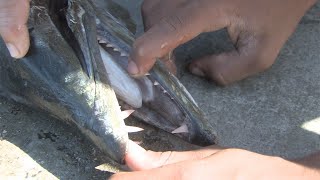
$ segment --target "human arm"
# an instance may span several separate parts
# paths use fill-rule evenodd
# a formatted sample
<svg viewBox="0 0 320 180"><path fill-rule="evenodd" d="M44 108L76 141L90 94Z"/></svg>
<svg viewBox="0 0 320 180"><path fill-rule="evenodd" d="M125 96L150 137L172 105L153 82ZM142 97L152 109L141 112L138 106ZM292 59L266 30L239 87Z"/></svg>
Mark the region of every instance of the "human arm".
<svg viewBox="0 0 320 180"><path fill-rule="evenodd" d="M226 85L263 71L267 69L273 64L281 49L289 37L294 31L300 20L306 12L317 0L226 0L201 0L197 1L187 0L148 0L143 2L142 11L146 33L139 37L134 44L131 56L131 60L128 67L128 71L135 76L141 76L151 69L157 59L167 55L178 46L194 38L204 32L209 32L224 28L226 28L229 35L235 47L233 51L205 56L192 62L189 66L189 70L194 74L202 77L206 77L216 82L221 85Z"/></svg>
<svg viewBox="0 0 320 180"><path fill-rule="evenodd" d="M320 179L320 165L319 161L320 157L320 152L298 160L289 161L279 157L269 156L259 154L240 149L222 149L213 146L197 150L184 152L160 152L146 151L137 145L130 143L129 150L126 159L127 165L135 172L120 173L115 175L110 179L179 179L183 180L194 179L254 179Z"/></svg>

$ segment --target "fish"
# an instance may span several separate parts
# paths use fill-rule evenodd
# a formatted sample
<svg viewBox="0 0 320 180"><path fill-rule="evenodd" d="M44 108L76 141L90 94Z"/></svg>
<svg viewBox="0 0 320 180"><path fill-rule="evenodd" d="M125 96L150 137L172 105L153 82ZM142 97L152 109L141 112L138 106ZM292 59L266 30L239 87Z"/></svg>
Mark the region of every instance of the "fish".
<svg viewBox="0 0 320 180"><path fill-rule="evenodd" d="M128 134L142 129L135 127L126 126L124 119L131 115L140 120L177 136L191 143L204 146L216 143L216 135L204 114L185 87L181 83L166 67L162 62L158 61L149 73L139 78L132 77L127 73L126 69L130 52L135 39L134 34L134 22L129 18L124 16L125 10L117 8L115 12L111 0L32 0L28 25L31 39L29 53L22 59L12 59L2 39L0 43L0 95L12 100L44 111L60 120L75 126L99 148L108 156L119 163L123 163L129 139Z"/></svg>

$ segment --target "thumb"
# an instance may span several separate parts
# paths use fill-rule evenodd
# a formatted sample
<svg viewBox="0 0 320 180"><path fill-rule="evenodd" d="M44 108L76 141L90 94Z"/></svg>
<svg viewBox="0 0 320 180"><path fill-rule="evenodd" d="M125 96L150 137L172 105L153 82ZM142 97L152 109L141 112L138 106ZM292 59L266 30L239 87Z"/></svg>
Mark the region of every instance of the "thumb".
<svg viewBox="0 0 320 180"><path fill-rule="evenodd" d="M214 154L222 149L221 147L215 146L211 146L197 150L181 152L174 151L160 152L147 151L138 145L131 141L129 141L128 147L128 151L125 158L126 163L130 169L135 171L153 169L153 168L162 167L162 166L190 160L197 160L202 159L211 155Z"/></svg>
<svg viewBox="0 0 320 180"><path fill-rule="evenodd" d="M267 41L252 38L249 43L237 48L237 50L216 55L210 55L199 59L193 62L189 66L189 70L195 75L202 77L206 77L211 80L215 81L218 84L224 86L229 84L243 79L247 77L263 71L267 69L272 65L276 58L278 51L274 50L275 45L271 46L270 44L266 43ZM251 44L255 44L254 46Z"/></svg>
<svg viewBox="0 0 320 180"><path fill-rule="evenodd" d="M201 7L194 7L196 3L190 3L185 7L179 8L175 13L169 16L162 18L160 22L154 25L143 35L136 40L133 46L132 52L130 56L128 68L128 72L133 75L138 76L143 75L150 70L158 58L163 57L168 54L177 47L182 44L192 39L203 32L212 31L225 27L227 23L221 16L218 12L214 14L211 13L215 11L210 9L211 15L209 16L201 11Z"/></svg>
<svg viewBox="0 0 320 180"><path fill-rule="evenodd" d="M29 48L30 42L29 36L28 29L26 25L28 17L29 11L29 0L13 0L9 1L0 1L0 33L12 57L16 58L20 58L24 56L27 52Z"/></svg>

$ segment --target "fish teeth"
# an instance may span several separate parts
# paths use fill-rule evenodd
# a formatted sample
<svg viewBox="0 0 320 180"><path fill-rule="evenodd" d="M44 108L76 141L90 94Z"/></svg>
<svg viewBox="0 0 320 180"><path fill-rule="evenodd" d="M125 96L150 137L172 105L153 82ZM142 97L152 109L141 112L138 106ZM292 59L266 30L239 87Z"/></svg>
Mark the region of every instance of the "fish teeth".
<svg viewBox="0 0 320 180"><path fill-rule="evenodd" d="M160 85L159 84L159 82L155 81L154 84L156 86Z"/></svg>
<svg viewBox="0 0 320 180"><path fill-rule="evenodd" d="M167 91L165 90L163 90L163 93L167 93Z"/></svg>
<svg viewBox="0 0 320 180"><path fill-rule="evenodd" d="M135 143L139 145L140 145L144 142L140 141L132 141Z"/></svg>
<svg viewBox="0 0 320 180"><path fill-rule="evenodd" d="M120 55L122 57L127 57L128 55L127 54L122 52Z"/></svg>
<svg viewBox="0 0 320 180"><path fill-rule="evenodd" d="M110 47L108 48L115 47L111 44L106 44L106 47Z"/></svg>
<svg viewBox="0 0 320 180"><path fill-rule="evenodd" d="M115 48L112 50L119 52L121 51L117 48Z"/></svg>
<svg viewBox="0 0 320 180"><path fill-rule="evenodd" d="M182 133L188 133L189 132L188 128L186 124L183 124L183 125L171 132L171 133L175 134Z"/></svg>
<svg viewBox="0 0 320 180"><path fill-rule="evenodd" d="M146 73L145 76L150 76L150 73Z"/></svg>
<svg viewBox="0 0 320 180"><path fill-rule="evenodd" d="M121 114L121 118L124 119L128 118L134 111L135 110L125 110L127 111L122 111Z"/></svg>
<svg viewBox="0 0 320 180"><path fill-rule="evenodd" d="M100 40L99 43L104 44L108 43L104 40Z"/></svg>
<svg viewBox="0 0 320 180"><path fill-rule="evenodd" d="M144 129L138 127L132 126L126 126L126 130L128 133L132 133L139 132L143 131Z"/></svg>

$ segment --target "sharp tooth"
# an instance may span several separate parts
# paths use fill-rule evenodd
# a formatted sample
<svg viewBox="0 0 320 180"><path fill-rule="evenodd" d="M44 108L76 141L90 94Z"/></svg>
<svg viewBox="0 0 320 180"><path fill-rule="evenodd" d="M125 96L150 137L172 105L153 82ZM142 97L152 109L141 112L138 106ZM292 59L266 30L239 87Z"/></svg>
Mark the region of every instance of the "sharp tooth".
<svg viewBox="0 0 320 180"><path fill-rule="evenodd" d="M124 119L128 118L134 111L135 110L125 110L127 111L122 111L121 114L121 118Z"/></svg>
<svg viewBox="0 0 320 180"><path fill-rule="evenodd" d="M188 128L186 124L183 124L182 126L178 128L171 132L174 134L183 133L188 133L188 131L189 133Z"/></svg>
<svg viewBox="0 0 320 180"><path fill-rule="evenodd" d="M114 45L110 44L105 45L110 48L110 47L114 47L112 46Z"/></svg>
<svg viewBox="0 0 320 180"><path fill-rule="evenodd" d="M172 98L171 96L171 100L174 100L173 96Z"/></svg>
<svg viewBox="0 0 320 180"><path fill-rule="evenodd" d="M132 141L135 143L139 145L140 145L144 142L140 141Z"/></svg>
<svg viewBox="0 0 320 180"><path fill-rule="evenodd" d="M167 91L165 90L163 90L163 93L167 93Z"/></svg>
<svg viewBox="0 0 320 180"><path fill-rule="evenodd" d="M144 129L138 127L130 126L126 126L126 129L128 133L133 133L143 131Z"/></svg>
<svg viewBox="0 0 320 180"><path fill-rule="evenodd" d="M145 76L149 76L150 74L151 73L146 73Z"/></svg>
<svg viewBox="0 0 320 180"><path fill-rule="evenodd" d="M100 40L99 43L103 44L108 43L104 40Z"/></svg>
<svg viewBox="0 0 320 180"><path fill-rule="evenodd" d="M122 57L126 57L129 56L125 53L121 53L120 56Z"/></svg>
<svg viewBox="0 0 320 180"><path fill-rule="evenodd" d="M156 80L154 83L155 86L158 86L159 84Z"/></svg>
<svg viewBox="0 0 320 180"><path fill-rule="evenodd" d="M116 48L113 49L114 51L118 51L119 53L120 50Z"/></svg>

